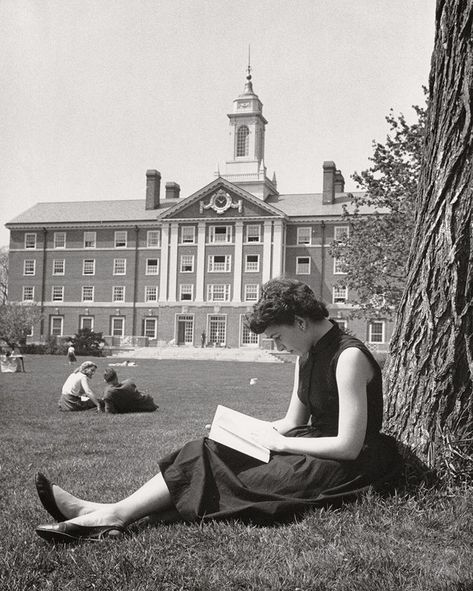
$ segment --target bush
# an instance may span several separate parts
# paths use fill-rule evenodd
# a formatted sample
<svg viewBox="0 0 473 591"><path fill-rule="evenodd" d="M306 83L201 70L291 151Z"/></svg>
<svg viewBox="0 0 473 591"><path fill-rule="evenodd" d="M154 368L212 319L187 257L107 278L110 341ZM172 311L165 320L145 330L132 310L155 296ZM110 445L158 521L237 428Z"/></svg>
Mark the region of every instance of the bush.
<svg viewBox="0 0 473 591"><path fill-rule="evenodd" d="M79 330L71 340L71 342L75 349L75 353L78 355L97 356L102 356L102 351L105 343L102 332L95 332L87 328L84 328Z"/></svg>

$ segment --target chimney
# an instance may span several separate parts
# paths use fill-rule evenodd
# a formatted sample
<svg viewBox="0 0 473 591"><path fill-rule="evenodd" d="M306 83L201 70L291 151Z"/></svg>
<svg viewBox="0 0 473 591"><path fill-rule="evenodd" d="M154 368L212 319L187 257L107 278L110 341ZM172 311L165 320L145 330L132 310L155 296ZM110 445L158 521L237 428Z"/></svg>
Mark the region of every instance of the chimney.
<svg viewBox="0 0 473 591"><path fill-rule="evenodd" d="M158 209L160 202L160 191L161 175L159 171L153 169L146 171L146 204L145 206L146 210Z"/></svg>
<svg viewBox="0 0 473 591"><path fill-rule="evenodd" d="M333 161L323 161L323 204L333 204L335 201L335 184L336 166Z"/></svg>
<svg viewBox="0 0 473 591"><path fill-rule="evenodd" d="M334 183L334 187L335 193L343 193L344 191L344 178L340 170L336 170L335 175Z"/></svg>
<svg viewBox="0 0 473 591"><path fill-rule="evenodd" d="M168 182L165 186L165 192L166 190L165 197L167 199L178 199L180 194L180 187L178 183L172 182Z"/></svg>

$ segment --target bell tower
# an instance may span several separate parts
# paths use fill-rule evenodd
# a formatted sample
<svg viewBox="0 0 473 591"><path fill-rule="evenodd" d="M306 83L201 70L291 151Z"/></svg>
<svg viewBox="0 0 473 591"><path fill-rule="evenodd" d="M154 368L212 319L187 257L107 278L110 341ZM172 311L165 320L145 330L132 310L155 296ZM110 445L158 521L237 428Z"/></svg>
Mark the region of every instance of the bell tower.
<svg viewBox="0 0 473 591"><path fill-rule="evenodd" d="M229 149L230 159L225 162L225 172L222 177L239 186L263 200L270 195L277 194L277 188L275 178L271 182L266 175L266 168L264 160L265 136L265 127L267 122L262 113L262 103L254 92L252 82L251 67L249 61L244 91L233 102L233 112L228 114L229 122Z"/></svg>

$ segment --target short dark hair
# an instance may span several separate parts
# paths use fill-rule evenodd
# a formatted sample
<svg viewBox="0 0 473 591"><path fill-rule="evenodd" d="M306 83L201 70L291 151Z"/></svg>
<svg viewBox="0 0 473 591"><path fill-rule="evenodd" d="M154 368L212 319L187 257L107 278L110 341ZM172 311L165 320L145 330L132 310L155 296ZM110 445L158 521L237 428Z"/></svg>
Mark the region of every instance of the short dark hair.
<svg viewBox="0 0 473 591"><path fill-rule="evenodd" d="M296 316L307 318L313 321L319 321L329 316L325 303L317 299L312 289L305 283L290 279L272 279L262 286L262 294L258 302L254 305L253 310L246 315L246 323L252 332L259 334L265 331L269 325L290 325L294 323Z"/></svg>
<svg viewBox="0 0 473 591"><path fill-rule="evenodd" d="M109 383L117 379L117 375L116 371L112 368L107 368L104 372L104 380Z"/></svg>

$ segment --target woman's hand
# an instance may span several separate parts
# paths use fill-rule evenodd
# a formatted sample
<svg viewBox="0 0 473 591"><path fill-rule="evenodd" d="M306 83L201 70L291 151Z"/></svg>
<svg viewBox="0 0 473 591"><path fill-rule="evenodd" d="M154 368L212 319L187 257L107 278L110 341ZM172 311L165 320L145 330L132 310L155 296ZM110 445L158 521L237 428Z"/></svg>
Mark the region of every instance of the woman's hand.
<svg viewBox="0 0 473 591"><path fill-rule="evenodd" d="M255 432L251 433L252 439L256 442L272 451L278 452L282 452L286 451L286 438L282 435L273 427L268 427L270 428Z"/></svg>

